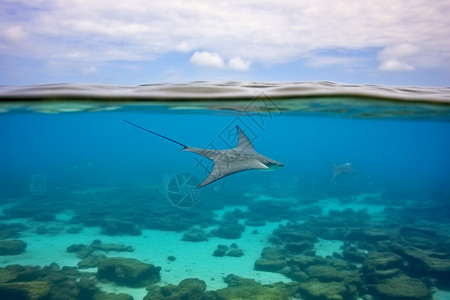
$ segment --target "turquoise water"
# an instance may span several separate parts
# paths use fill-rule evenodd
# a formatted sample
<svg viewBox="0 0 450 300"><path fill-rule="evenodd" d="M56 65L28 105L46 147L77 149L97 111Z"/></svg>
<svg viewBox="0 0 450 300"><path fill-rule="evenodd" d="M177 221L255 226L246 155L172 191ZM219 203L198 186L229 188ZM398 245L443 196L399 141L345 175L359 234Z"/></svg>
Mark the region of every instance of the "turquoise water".
<svg viewBox="0 0 450 300"><path fill-rule="evenodd" d="M10 265L41 266L30 277L10 276L0 280L0 294L10 297L19 290L13 282L51 282L42 293L42 299L56 299L65 285L49 279L51 271L69 281L89 280L89 287L77 284L70 299L87 299L119 293L133 295L135 299L165 299L164 288L171 284L173 299L207 299L247 298L249 289L264 299L354 299L371 295L383 299L414 296L419 299L439 298L450 288L450 242L448 229L450 212L450 109L447 89L417 88L402 89L317 83L309 86L289 84L246 85L201 83L181 86L144 86L130 90L116 87L62 86L14 88L4 87L1 91L0 119L2 148L0 159L0 242L18 240L26 242L26 248L13 254L4 251L0 259L0 272L12 272ZM259 153L283 163L283 167L270 171L249 170L230 175L200 189L195 187L210 173L212 162L194 153L182 151L183 147L127 124L124 119L188 146L212 149L229 149L237 145L236 125L241 128ZM102 271L100 264L108 257L134 258L162 269L156 274L125 275L126 280L110 269ZM333 177L333 165L351 163L352 171ZM66 249L74 243L94 249L86 255ZM98 247L97 238L105 245L120 244L132 247L132 251L117 251L120 247ZM234 242L244 255L235 258L229 252ZM221 243L227 247L224 257L212 255ZM198 278L187 287L177 284L185 278ZM79 265L87 256L94 261L86 268ZM76 267L72 273L65 272L63 266ZM60 268L44 268L55 261ZM195 289L205 283L206 293ZM413 291L404 286L417 286Z"/></svg>

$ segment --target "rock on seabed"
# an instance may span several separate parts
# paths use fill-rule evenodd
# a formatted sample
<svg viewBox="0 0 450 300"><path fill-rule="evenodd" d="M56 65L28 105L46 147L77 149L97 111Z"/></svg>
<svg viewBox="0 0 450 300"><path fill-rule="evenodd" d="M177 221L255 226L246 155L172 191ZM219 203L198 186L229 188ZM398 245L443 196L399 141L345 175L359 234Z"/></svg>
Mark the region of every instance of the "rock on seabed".
<svg viewBox="0 0 450 300"><path fill-rule="evenodd" d="M98 268L97 277L100 279L104 279L115 282L116 284L134 287L146 286L146 285L158 282L160 279L160 273L161 267L157 267L152 264L144 263L136 259L117 257L101 259L98 264Z"/></svg>
<svg viewBox="0 0 450 300"><path fill-rule="evenodd" d="M16 255L20 254L24 252L27 245L24 241L18 240L0 240L0 255Z"/></svg>

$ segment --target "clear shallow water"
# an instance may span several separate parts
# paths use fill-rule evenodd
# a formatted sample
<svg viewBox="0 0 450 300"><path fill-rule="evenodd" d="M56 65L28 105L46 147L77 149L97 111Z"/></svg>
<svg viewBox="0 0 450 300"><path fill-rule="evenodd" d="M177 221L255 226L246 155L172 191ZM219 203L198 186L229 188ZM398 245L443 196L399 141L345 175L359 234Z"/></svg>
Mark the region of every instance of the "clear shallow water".
<svg viewBox="0 0 450 300"><path fill-rule="evenodd" d="M360 279L334 278L331 282L353 281L356 292L334 290L330 292L348 299L366 295L388 296L383 284L398 287L397 292L401 294L403 285L419 282L425 299L436 289L448 290L448 270L430 270L429 261L438 257L440 265L450 264L449 239L450 112L448 88L353 86L325 82L273 84L249 83L195 83L187 85L150 85L131 88L77 85L59 85L0 88L0 122L2 147L0 181L0 202L3 206L2 224L22 223L28 227L2 237L6 240L19 239L29 243L24 253L4 256L2 268L15 262L24 265L49 265L45 245L59 244L54 248L62 251L73 243L90 244L96 237L106 243L121 243L135 247L135 252L105 252L106 256L132 257L162 267L159 285L178 284L181 279L195 277L206 282L208 290L224 289L227 285L222 279L230 273L266 284L282 281L292 284L293 293L284 293L282 297L323 297L312 294L312 286L325 285L321 289L332 288L332 284L314 269L326 267L339 274L344 269ZM186 145L202 148L223 149L236 146L236 124L243 129L259 153L282 162L284 167L271 172L247 171L231 175L199 190L190 188L206 177L211 166L207 160L193 153L179 151L182 147L126 124L124 119L167 136ZM285 264L280 269L270 270L254 266L265 247L271 247L282 253ZM343 244L347 245L332 258L299 268L293 261L300 256L317 257L322 253L333 253ZM235 242L245 253L242 257L212 257L218 244L230 245ZM330 183L333 173L331 164L352 163L354 173L341 175ZM202 229L209 241L194 242L182 240L183 235L193 228ZM401 261L387 267L372 257L379 253L398 255ZM63 253L69 259L56 261L61 266L76 266L77 254ZM123 282L109 283L112 291L131 293ZM352 259L348 244L364 253L359 261ZM231 234L242 231L241 238L231 238L217 228L226 228ZM158 247L145 240L165 236ZM420 272L405 266L411 262L422 266ZM391 275L375 273L368 265L375 266ZM147 292L142 286L135 296L136 300ZM66 233L70 227L82 228L79 233ZM192 175L193 184L179 184ZM257 230L258 238L253 240L252 230ZM293 241L286 232L296 232ZM92 277L97 279L96 268L92 268ZM307 240L305 233L319 239ZM169 255L177 257L175 261L166 260ZM348 265L337 268L337 261ZM268 261L277 261L274 254ZM298 243L311 241L301 247ZM36 240L45 241L37 246Z"/></svg>

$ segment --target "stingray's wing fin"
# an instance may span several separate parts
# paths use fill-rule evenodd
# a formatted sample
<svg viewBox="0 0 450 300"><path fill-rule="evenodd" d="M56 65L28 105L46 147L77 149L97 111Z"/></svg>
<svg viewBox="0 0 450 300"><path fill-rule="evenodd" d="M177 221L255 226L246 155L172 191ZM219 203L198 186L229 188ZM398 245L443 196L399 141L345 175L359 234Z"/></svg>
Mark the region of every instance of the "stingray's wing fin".
<svg viewBox="0 0 450 300"><path fill-rule="evenodd" d="M251 142L240 127L238 126L236 126L238 135L238 143L235 149L239 151L242 151L250 153L256 153L256 151L252 143Z"/></svg>
<svg viewBox="0 0 450 300"><path fill-rule="evenodd" d="M259 170L266 170L269 168L258 160L251 160L244 162L246 163L238 162L226 161L226 159L222 159L215 162L214 166L210 173L198 187L202 187L214 182L222 178L232 174L248 170L258 169Z"/></svg>

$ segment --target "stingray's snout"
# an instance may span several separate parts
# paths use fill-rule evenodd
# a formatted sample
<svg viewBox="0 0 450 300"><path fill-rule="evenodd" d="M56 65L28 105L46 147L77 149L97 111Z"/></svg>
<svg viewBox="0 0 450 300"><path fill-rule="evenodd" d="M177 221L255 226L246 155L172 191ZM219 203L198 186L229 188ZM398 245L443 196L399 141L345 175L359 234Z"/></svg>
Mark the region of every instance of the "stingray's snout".
<svg viewBox="0 0 450 300"><path fill-rule="evenodd" d="M273 170L283 167L284 165L283 163L276 161L270 161L266 166L271 170Z"/></svg>
<svg viewBox="0 0 450 300"><path fill-rule="evenodd" d="M284 164L280 162L276 162L275 167L275 168L279 168L284 167Z"/></svg>

